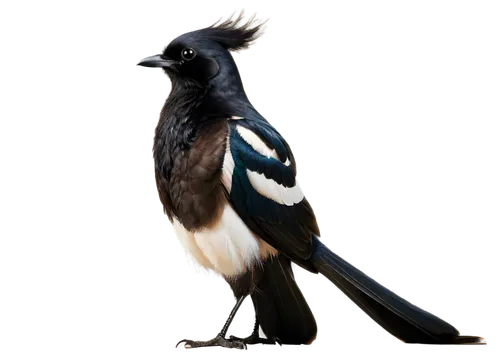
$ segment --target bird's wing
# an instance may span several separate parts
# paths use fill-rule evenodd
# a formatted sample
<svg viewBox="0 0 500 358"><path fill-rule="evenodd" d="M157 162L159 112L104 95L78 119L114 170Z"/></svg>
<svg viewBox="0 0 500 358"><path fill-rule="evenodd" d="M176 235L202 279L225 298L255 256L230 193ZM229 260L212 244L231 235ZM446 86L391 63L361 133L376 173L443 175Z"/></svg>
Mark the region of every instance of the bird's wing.
<svg viewBox="0 0 500 358"><path fill-rule="evenodd" d="M276 249L299 264L309 259L312 249L312 235L319 235L319 231L313 211L296 180L296 168L293 155L287 143L275 129L268 123L264 121L252 121L244 119L229 120L229 133L223 167L222 182L226 190L229 201L246 225L256 234Z"/></svg>

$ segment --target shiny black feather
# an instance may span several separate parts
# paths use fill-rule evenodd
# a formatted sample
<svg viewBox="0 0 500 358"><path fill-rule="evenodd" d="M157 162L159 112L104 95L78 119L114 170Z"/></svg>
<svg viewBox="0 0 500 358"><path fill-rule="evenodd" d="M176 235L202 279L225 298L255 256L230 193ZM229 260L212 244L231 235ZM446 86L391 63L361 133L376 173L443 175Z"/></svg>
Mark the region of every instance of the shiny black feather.
<svg viewBox="0 0 500 358"><path fill-rule="evenodd" d="M267 178L272 180L286 187L293 187L296 183L295 178L295 174L292 168L284 165L280 162L273 158L268 158L253 150L249 144L247 144L237 131L233 129L230 133L230 142L232 143L233 153L233 157L236 157L240 163L250 170L262 174Z"/></svg>
<svg viewBox="0 0 500 358"><path fill-rule="evenodd" d="M237 133L235 126L241 122L233 120L230 124L230 149L235 165L233 172L231 190L228 196L232 205L248 227L260 237L283 254L310 271L317 272L308 260L312 252L312 234L319 235L319 230L314 213L309 203L305 198L300 202L291 206L280 204L258 193L248 179L247 169L253 170L263 174L271 180L291 186L295 183L295 169L292 152L286 152L285 157L292 158L289 167L276 159L264 157L251 148ZM255 132L259 133L258 129L261 122L245 118L244 123L250 123ZM272 130L275 139L280 137L276 130ZM268 131L268 139L271 128L263 128ZM270 149L277 149L274 145ZM270 145L273 141L267 140ZM281 144L285 149L285 145Z"/></svg>
<svg viewBox="0 0 500 358"><path fill-rule="evenodd" d="M256 288L251 296L255 309L258 320L263 331L268 338L279 339L282 344L309 344L316 338L317 328L315 318L295 280L294 277L290 260L280 254L279 256L268 259L263 265L262 270L265 273L258 283Z"/></svg>

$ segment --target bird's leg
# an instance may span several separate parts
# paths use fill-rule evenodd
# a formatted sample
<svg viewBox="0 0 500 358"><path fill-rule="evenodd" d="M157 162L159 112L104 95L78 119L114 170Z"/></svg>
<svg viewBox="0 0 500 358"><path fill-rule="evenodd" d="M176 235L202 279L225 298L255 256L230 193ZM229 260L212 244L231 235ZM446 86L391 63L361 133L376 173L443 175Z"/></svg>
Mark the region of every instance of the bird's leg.
<svg viewBox="0 0 500 358"><path fill-rule="evenodd" d="M225 336L230 325L235 315L245 298L245 296L241 296L237 301L229 316L220 333L214 338L210 340L206 341L194 341L185 339L178 342L176 348L180 343L184 343L184 348L195 348L202 347L219 346L223 347L230 348L246 349L246 344L242 341L227 339L226 340Z"/></svg>

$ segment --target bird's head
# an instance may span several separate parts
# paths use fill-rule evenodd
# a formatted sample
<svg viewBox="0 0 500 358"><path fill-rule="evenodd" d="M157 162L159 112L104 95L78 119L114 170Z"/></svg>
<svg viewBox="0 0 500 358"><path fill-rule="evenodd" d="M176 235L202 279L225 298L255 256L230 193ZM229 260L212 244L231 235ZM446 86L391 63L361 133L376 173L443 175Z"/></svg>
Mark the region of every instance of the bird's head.
<svg viewBox="0 0 500 358"><path fill-rule="evenodd" d="M165 70L174 85L218 88L228 92L233 88L242 87L238 71L230 51L245 49L262 34L262 23L257 21L252 17L249 21L243 22L243 13L234 19L229 19L206 28L181 35L172 41L161 54L145 58L138 65L149 67L160 67Z"/></svg>

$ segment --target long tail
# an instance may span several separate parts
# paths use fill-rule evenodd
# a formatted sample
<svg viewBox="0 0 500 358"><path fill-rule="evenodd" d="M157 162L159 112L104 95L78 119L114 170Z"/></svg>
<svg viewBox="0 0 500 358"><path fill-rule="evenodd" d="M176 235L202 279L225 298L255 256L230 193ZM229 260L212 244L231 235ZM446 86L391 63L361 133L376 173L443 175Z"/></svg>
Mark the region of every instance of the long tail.
<svg viewBox="0 0 500 358"><path fill-rule="evenodd" d="M415 306L384 287L332 252L316 238L314 238L314 250L311 261L315 268L339 288L366 313L381 326L393 335L407 343L442 344L485 344L483 338L472 336L460 336L458 331L451 325L437 317Z"/></svg>

